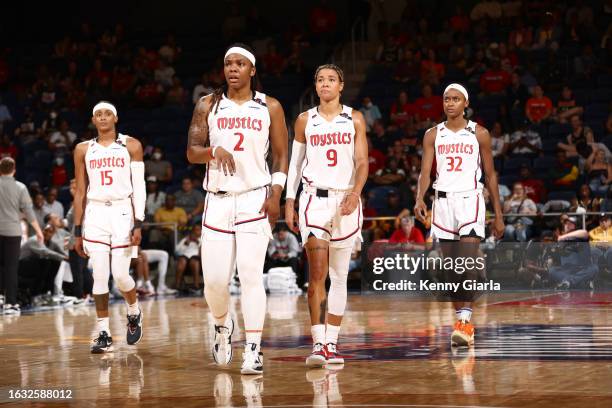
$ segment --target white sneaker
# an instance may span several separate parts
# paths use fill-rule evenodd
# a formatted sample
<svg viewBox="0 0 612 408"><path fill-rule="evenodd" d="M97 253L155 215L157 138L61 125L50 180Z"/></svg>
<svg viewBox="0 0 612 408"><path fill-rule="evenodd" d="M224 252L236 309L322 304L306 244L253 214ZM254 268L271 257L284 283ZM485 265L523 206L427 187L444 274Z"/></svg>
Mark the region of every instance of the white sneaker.
<svg viewBox="0 0 612 408"><path fill-rule="evenodd" d="M225 323L230 327L215 325L215 330L214 343L212 349L213 358L216 364L220 366L226 366L230 364L232 360L232 348L231 339L234 329L234 323L232 318L230 318L229 323Z"/></svg>
<svg viewBox="0 0 612 408"><path fill-rule="evenodd" d="M5 298L4 295L0 295L0 306L3 306L5 302Z"/></svg>
<svg viewBox="0 0 612 408"><path fill-rule="evenodd" d="M20 315L21 312L19 304L4 304L2 310L3 308L3 314L6 315Z"/></svg>
<svg viewBox="0 0 612 408"><path fill-rule="evenodd" d="M155 289L151 282L149 281L147 281L144 286L145 290L149 292L149 296L154 296L156 293Z"/></svg>
<svg viewBox="0 0 612 408"><path fill-rule="evenodd" d="M263 373L263 354L260 349L260 346L254 343L247 343L245 346L245 350L243 354L243 361L241 369L241 374L255 375Z"/></svg>
<svg viewBox="0 0 612 408"><path fill-rule="evenodd" d="M166 287L158 287L157 294L160 295L175 295L177 294L177 290Z"/></svg>

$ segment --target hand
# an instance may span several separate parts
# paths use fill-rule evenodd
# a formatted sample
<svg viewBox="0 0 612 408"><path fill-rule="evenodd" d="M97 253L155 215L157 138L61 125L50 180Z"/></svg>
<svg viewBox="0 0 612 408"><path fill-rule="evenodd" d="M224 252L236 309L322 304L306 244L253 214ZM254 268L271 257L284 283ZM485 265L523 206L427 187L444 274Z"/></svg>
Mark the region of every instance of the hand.
<svg viewBox="0 0 612 408"><path fill-rule="evenodd" d="M41 230L40 229L36 231L36 234L37 240L39 243L44 245L44 236Z"/></svg>
<svg viewBox="0 0 612 408"><path fill-rule="evenodd" d="M354 192L348 192L344 197L340 205L340 214L343 216L349 215L353 213L359 204L359 195Z"/></svg>
<svg viewBox="0 0 612 408"><path fill-rule="evenodd" d="M227 151L223 148L219 146L215 151L215 155L214 159L215 159L217 163L219 168L221 168L226 176L229 174L232 175L236 172L236 167L234 159L232 154Z"/></svg>
<svg viewBox="0 0 612 408"><path fill-rule="evenodd" d="M424 220L426 219L427 211L427 207L423 199L417 199L415 204L414 211L415 214L418 220Z"/></svg>
<svg viewBox="0 0 612 408"><path fill-rule="evenodd" d="M88 257L83 248L83 238L81 237L77 237L76 236L75 241L74 249L80 257L84 258L88 258Z"/></svg>
<svg viewBox="0 0 612 408"><path fill-rule="evenodd" d="M280 214L280 196L273 194L267 198L264 202L261 209L260 208L260 213L268 213L268 220L273 230Z"/></svg>
<svg viewBox="0 0 612 408"><path fill-rule="evenodd" d="M141 228L135 228L132 230L131 237L131 245L134 246L139 246L141 242L142 238Z"/></svg>
<svg viewBox="0 0 612 408"><path fill-rule="evenodd" d="M293 199L287 199L285 205L285 221L289 229L293 232L297 234L299 231L298 218L294 208L294 204L295 200Z"/></svg>
<svg viewBox="0 0 612 408"><path fill-rule="evenodd" d="M505 228L503 220L503 217L499 216L500 217L496 217L493 226L493 233L497 240L502 238L504 234Z"/></svg>

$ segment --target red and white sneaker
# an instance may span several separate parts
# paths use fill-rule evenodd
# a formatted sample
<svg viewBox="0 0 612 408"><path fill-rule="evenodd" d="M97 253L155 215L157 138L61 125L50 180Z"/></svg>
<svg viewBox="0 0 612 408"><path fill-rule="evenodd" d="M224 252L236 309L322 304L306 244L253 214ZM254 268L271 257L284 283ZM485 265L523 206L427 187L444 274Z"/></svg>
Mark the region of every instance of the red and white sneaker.
<svg viewBox="0 0 612 408"><path fill-rule="evenodd" d="M344 358L339 354L337 349L337 345L333 343L327 343L325 346L325 352L327 359L327 363L330 364L344 364Z"/></svg>
<svg viewBox="0 0 612 408"><path fill-rule="evenodd" d="M311 354L307 357L306 362L307 367L314 368L323 367L327 361L326 348L322 343L315 343L313 346L313 350Z"/></svg>

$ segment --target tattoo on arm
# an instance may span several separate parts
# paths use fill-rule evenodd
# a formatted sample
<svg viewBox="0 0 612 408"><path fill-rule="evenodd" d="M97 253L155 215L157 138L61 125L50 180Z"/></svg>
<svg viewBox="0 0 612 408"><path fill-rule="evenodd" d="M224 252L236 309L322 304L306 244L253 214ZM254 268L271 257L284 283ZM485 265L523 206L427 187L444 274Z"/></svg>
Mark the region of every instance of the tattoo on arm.
<svg viewBox="0 0 612 408"><path fill-rule="evenodd" d="M207 116L207 111L204 101L200 101L195 109L189 129L188 134L188 147L194 146L198 146L203 147L207 141L208 131Z"/></svg>

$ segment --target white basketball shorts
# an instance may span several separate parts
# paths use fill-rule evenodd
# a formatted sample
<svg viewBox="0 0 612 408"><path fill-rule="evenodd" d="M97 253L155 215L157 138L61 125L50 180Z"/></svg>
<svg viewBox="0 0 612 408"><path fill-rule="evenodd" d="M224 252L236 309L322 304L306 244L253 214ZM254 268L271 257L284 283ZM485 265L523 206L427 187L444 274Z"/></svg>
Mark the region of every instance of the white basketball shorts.
<svg viewBox="0 0 612 408"><path fill-rule="evenodd" d="M131 233L134 224L133 213L133 209L131 199L104 202L88 200L85 210L82 233L83 237L84 248L87 253L98 252L109 252L113 249L125 249L127 254L133 251L131 244Z"/></svg>
<svg viewBox="0 0 612 408"><path fill-rule="evenodd" d="M468 192L437 193L433 204L431 234L434 239L441 239L458 240L462 236L475 235L483 239L485 238L485 205L482 190L473 190ZM440 197L443 193L447 197Z"/></svg>
<svg viewBox="0 0 612 408"><path fill-rule="evenodd" d="M206 193L202 223L202 236L207 239L214 240L233 240L236 232L261 233L272 240L272 233L267 214L260 211L268 195L268 188L264 186L244 193L236 193L218 194L210 192Z"/></svg>
<svg viewBox="0 0 612 408"><path fill-rule="evenodd" d="M328 241L330 246L338 248L353 247L355 240L363 241L361 231L363 220L361 201L358 206L352 214L344 216L340 215L340 205L347 192L343 191L328 190L328 197L318 197L316 194L316 189L304 189L300 196L299 203L299 227L303 245L305 245L310 235L314 235L318 239Z"/></svg>

